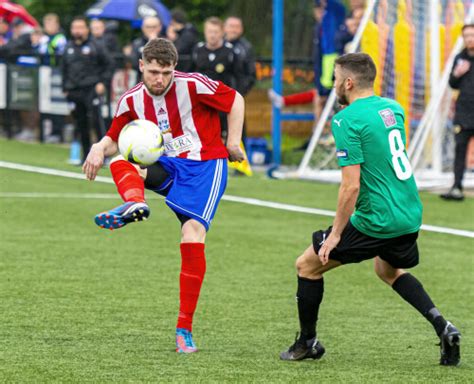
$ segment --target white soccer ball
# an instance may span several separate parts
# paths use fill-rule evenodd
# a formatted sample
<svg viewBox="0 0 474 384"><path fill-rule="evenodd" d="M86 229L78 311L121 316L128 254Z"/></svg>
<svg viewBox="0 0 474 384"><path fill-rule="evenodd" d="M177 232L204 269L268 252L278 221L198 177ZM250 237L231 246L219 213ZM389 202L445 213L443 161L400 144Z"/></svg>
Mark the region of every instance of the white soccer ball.
<svg viewBox="0 0 474 384"><path fill-rule="evenodd" d="M147 120L139 119L129 123L121 130L118 141L119 150L122 156L130 162L145 166L155 163L164 152L164 144L162 135L158 126L152 122Z"/></svg>

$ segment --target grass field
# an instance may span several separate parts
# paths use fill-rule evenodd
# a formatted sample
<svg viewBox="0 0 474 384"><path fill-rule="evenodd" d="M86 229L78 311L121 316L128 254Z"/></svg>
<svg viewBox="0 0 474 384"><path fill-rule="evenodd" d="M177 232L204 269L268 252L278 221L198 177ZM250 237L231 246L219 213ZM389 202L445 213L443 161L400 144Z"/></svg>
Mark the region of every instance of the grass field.
<svg viewBox="0 0 474 384"><path fill-rule="evenodd" d="M0 168L0 314L0 382L287 382L400 383L412 382L471 383L474 376L474 342L473 239L423 231L420 236L421 264L412 271L423 283L440 309L463 333L462 365L458 368L439 367L437 339L428 323L375 276L371 262L348 266L327 274L324 300L320 312L319 335L327 351L322 360L297 363L280 363L278 353L292 343L298 326L295 301L296 277L293 260L310 243L312 230L328 226L331 218L222 201L207 240L207 272L195 321L194 334L200 353L185 356L174 353L174 330L178 306L179 244L179 224L161 198L150 199L152 215L149 221L111 232L98 229L92 221L94 214L121 203L113 185L17 171ZM253 178L230 178L227 194L335 210L337 186L295 181L274 181L258 175ZM55 146L25 144L0 140L0 160L80 172L79 168L66 165L67 149ZM444 203L437 196L423 193L424 223L474 231L474 198L461 203ZM24 197L14 194L26 192L61 194L55 198ZM89 193L97 194L96 198L82 198Z"/></svg>

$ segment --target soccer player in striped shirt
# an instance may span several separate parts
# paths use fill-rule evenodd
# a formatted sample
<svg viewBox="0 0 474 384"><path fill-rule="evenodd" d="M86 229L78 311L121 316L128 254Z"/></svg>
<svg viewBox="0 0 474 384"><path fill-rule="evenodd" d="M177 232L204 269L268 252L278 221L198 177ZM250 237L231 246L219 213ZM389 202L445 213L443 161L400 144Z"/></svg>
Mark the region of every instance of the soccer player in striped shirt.
<svg viewBox="0 0 474 384"><path fill-rule="evenodd" d="M244 101L239 93L220 82L211 80L202 74L175 72L178 56L175 46L168 40L159 38L150 40L145 46L139 63L143 81L125 93L120 100L110 128L105 137L93 146L83 166L83 170L89 180L94 180L106 157L116 155L119 132L128 123L136 119L147 119L158 125L164 137L165 154L153 165L143 169L127 161L120 155L113 157L110 164L110 169L118 191L125 203L109 211L97 214L95 222L103 228L116 229L132 222L146 219L150 212L144 196L145 188L166 196L165 202L175 213L181 223L181 244L180 305L176 333L176 351L180 353L190 353L198 351L192 339L192 322L206 268L204 245L207 232L227 183L227 159L241 162L244 158L240 145L244 113ZM219 110L228 114L229 135L226 145L222 143L219 116Z"/></svg>

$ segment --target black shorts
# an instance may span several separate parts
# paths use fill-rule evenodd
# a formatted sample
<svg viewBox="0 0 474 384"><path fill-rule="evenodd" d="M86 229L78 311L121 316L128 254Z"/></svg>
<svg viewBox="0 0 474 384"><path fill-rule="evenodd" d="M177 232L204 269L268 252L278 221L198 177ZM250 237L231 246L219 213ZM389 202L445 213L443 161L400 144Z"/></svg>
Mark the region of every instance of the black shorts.
<svg viewBox="0 0 474 384"><path fill-rule="evenodd" d="M350 221L342 232L340 241L336 248L331 251L329 258L341 262L342 264L357 263L378 256L395 268L411 268L417 265L419 261L419 255L417 243L418 232L413 233L391 238L375 238L364 234L357 230ZM313 246L317 255L324 241L330 234L332 227L324 231L320 230L313 233Z"/></svg>

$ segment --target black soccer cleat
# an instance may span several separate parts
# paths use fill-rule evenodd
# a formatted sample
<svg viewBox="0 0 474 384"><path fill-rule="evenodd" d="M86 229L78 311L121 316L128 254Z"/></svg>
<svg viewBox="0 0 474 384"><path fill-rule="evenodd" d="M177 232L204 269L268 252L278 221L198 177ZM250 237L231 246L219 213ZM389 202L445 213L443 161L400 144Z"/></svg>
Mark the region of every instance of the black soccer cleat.
<svg viewBox="0 0 474 384"><path fill-rule="evenodd" d="M305 340L300 337L299 339L297 333L294 344L290 346L288 350L280 353L280 359L287 361L297 361L305 359L319 359L325 354L325 349L323 345L318 341L316 337L309 340Z"/></svg>
<svg viewBox="0 0 474 384"><path fill-rule="evenodd" d="M464 195L461 189L456 187L452 187L447 193L443 194L440 195L441 198L445 200L462 201L465 199Z"/></svg>
<svg viewBox="0 0 474 384"><path fill-rule="evenodd" d="M458 366L460 363L460 345L461 335L457 328L453 324L448 321L446 326L440 336L440 351L441 355L440 360L440 365L451 366Z"/></svg>

